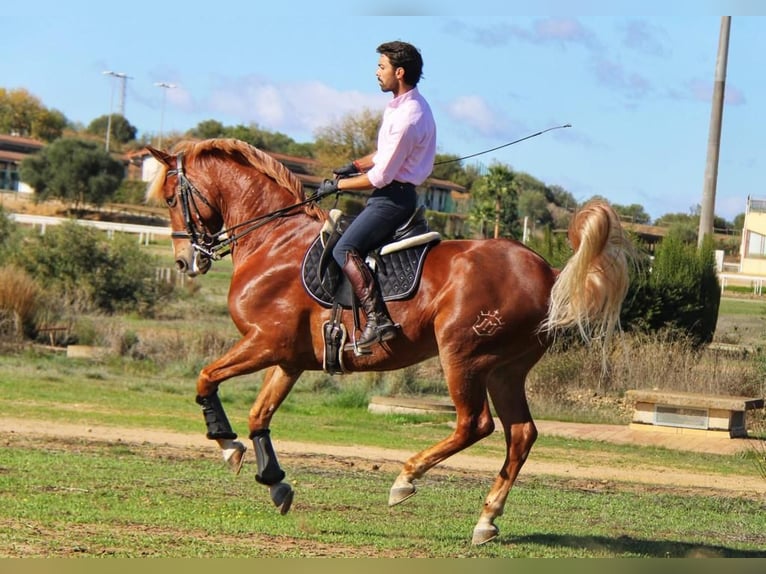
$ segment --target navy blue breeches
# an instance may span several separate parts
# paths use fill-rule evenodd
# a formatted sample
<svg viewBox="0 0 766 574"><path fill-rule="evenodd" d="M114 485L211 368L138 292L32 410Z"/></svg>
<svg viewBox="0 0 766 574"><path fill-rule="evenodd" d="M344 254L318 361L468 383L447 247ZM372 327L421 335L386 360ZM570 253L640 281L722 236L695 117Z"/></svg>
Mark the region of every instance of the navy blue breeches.
<svg viewBox="0 0 766 574"><path fill-rule="evenodd" d="M416 207L417 199L414 185L395 181L385 187L375 190L368 199L365 207L349 226L333 249L333 257L342 269L346 261L346 253L353 250L363 257L369 252L382 245L394 232L401 225L411 216Z"/></svg>

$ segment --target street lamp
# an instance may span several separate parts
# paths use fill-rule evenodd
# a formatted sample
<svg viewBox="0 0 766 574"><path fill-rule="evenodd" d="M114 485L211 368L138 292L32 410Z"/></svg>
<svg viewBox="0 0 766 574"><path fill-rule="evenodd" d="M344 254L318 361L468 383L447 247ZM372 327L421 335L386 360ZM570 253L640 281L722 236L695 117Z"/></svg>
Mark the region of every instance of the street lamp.
<svg viewBox="0 0 766 574"><path fill-rule="evenodd" d="M176 87L176 85L170 83L162 82L155 82L155 86L163 88L163 95L161 111L161 115L159 135L158 146L157 146L160 150L162 147L162 143L163 127L167 90L172 89Z"/></svg>
<svg viewBox="0 0 766 574"><path fill-rule="evenodd" d="M111 71L103 71L101 74L121 79L122 83L122 87L120 105L120 113L124 117L126 82L130 77L125 74ZM105 148L108 153L110 150L111 128L113 108L114 82L111 82L109 115L108 116Z"/></svg>

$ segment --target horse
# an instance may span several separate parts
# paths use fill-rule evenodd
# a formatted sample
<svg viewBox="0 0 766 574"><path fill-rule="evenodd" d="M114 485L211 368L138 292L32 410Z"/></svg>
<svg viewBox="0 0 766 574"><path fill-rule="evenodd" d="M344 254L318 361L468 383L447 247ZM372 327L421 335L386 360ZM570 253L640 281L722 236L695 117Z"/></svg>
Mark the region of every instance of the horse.
<svg viewBox="0 0 766 574"><path fill-rule="evenodd" d="M484 544L500 535L495 519L502 515L509 493L538 435L526 397L525 382L529 372L565 329L579 330L585 339L605 344L619 328L619 314L627 291L630 243L613 208L605 201L592 201L575 213L567 234L574 253L561 269L554 269L539 253L512 239L439 239L428 251L417 290L409 298L388 302L389 313L399 325L399 335L364 354L344 352L344 368L349 372L397 370L438 356L457 420L451 435L408 458L390 488L388 506L398 505L416 493L416 482L431 468L494 432L497 419L505 436L506 456L487 494L472 533L472 545ZM199 370L195 400L202 408L208 438L217 442L226 465L236 474L241 470L247 448L237 438L218 397L218 386L230 378L265 370L262 384L248 414L248 427L257 465L256 481L268 487L272 500L283 515L289 511L295 495L270 441L272 419L303 372L323 370L323 330L331 311L311 297L300 278L303 258L329 217L316 197L307 196L296 175L265 152L240 140L222 138L180 142L168 152L147 146L159 167L146 192L146 201L165 204L169 212L172 245L177 268L190 276L205 274L215 259L230 255L233 267L228 296L229 313L242 337L225 353ZM340 319L346 329L354 329L351 316Z"/></svg>

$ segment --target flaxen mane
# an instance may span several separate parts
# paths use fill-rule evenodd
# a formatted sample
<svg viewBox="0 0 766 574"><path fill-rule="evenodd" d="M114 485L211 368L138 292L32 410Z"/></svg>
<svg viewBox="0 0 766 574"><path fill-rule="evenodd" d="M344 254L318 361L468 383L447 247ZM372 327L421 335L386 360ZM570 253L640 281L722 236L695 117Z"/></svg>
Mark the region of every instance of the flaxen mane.
<svg viewBox="0 0 766 574"><path fill-rule="evenodd" d="M298 203L305 200L305 195L301 181L287 168L280 162L265 152L240 140L229 138L220 138L197 141L182 141L174 146L172 153L177 154L183 152L185 166L199 161L201 169L206 169L208 161L224 156L240 164L253 167L272 179L280 186L290 191ZM148 202L162 202L162 188L167 175L167 166L160 165L158 171L150 184L146 196ZM305 207L308 214L320 220L325 218L324 212L314 204L310 204Z"/></svg>

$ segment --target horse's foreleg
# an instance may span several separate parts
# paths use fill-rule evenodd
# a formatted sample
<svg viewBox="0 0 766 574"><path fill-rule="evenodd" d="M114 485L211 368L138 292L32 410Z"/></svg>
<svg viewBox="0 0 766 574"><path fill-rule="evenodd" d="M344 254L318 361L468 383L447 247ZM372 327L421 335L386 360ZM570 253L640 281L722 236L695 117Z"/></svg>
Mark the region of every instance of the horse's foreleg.
<svg viewBox="0 0 766 574"><path fill-rule="evenodd" d="M207 396L196 396L196 402L201 406L207 429L207 438L218 442L225 462L232 472L238 474L242 466L246 449L243 443L236 441L237 435L233 430L216 391Z"/></svg>
<svg viewBox="0 0 766 574"><path fill-rule="evenodd" d="M230 378L256 371L260 368L258 355L254 351L252 342L245 337L229 351L217 360L202 369L197 382L197 393L196 402L201 406L207 430L207 439L216 440L221 450L223 458L229 469L238 474L244 462L244 456L247 449L243 443L236 440L237 435L233 430L218 396L218 388L221 382Z"/></svg>
<svg viewBox="0 0 766 574"><path fill-rule="evenodd" d="M503 514L508 495L537 437L537 430L529 411L522 380L521 384L506 382L506 385L516 385L512 389L490 386L490 392L495 408L502 424L507 446L507 455L502 468L486 497L479 519L473 531L472 543L477 545L486 543L499 535L499 528L494 524L494 520Z"/></svg>
<svg viewBox="0 0 766 574"><path fill-rule="evenodd" d="M268 486L273 503L280 508L281 514L285 514L289 511L293 498L293 491L290 485L283 481L285 473L280 466L271 441L269 426L271 419L292 388L301 372L289 374L279 367L274 367L267 372L260 392L249 414L250 437L253 443L258 471L255 479L261 484Z"/></svg>

